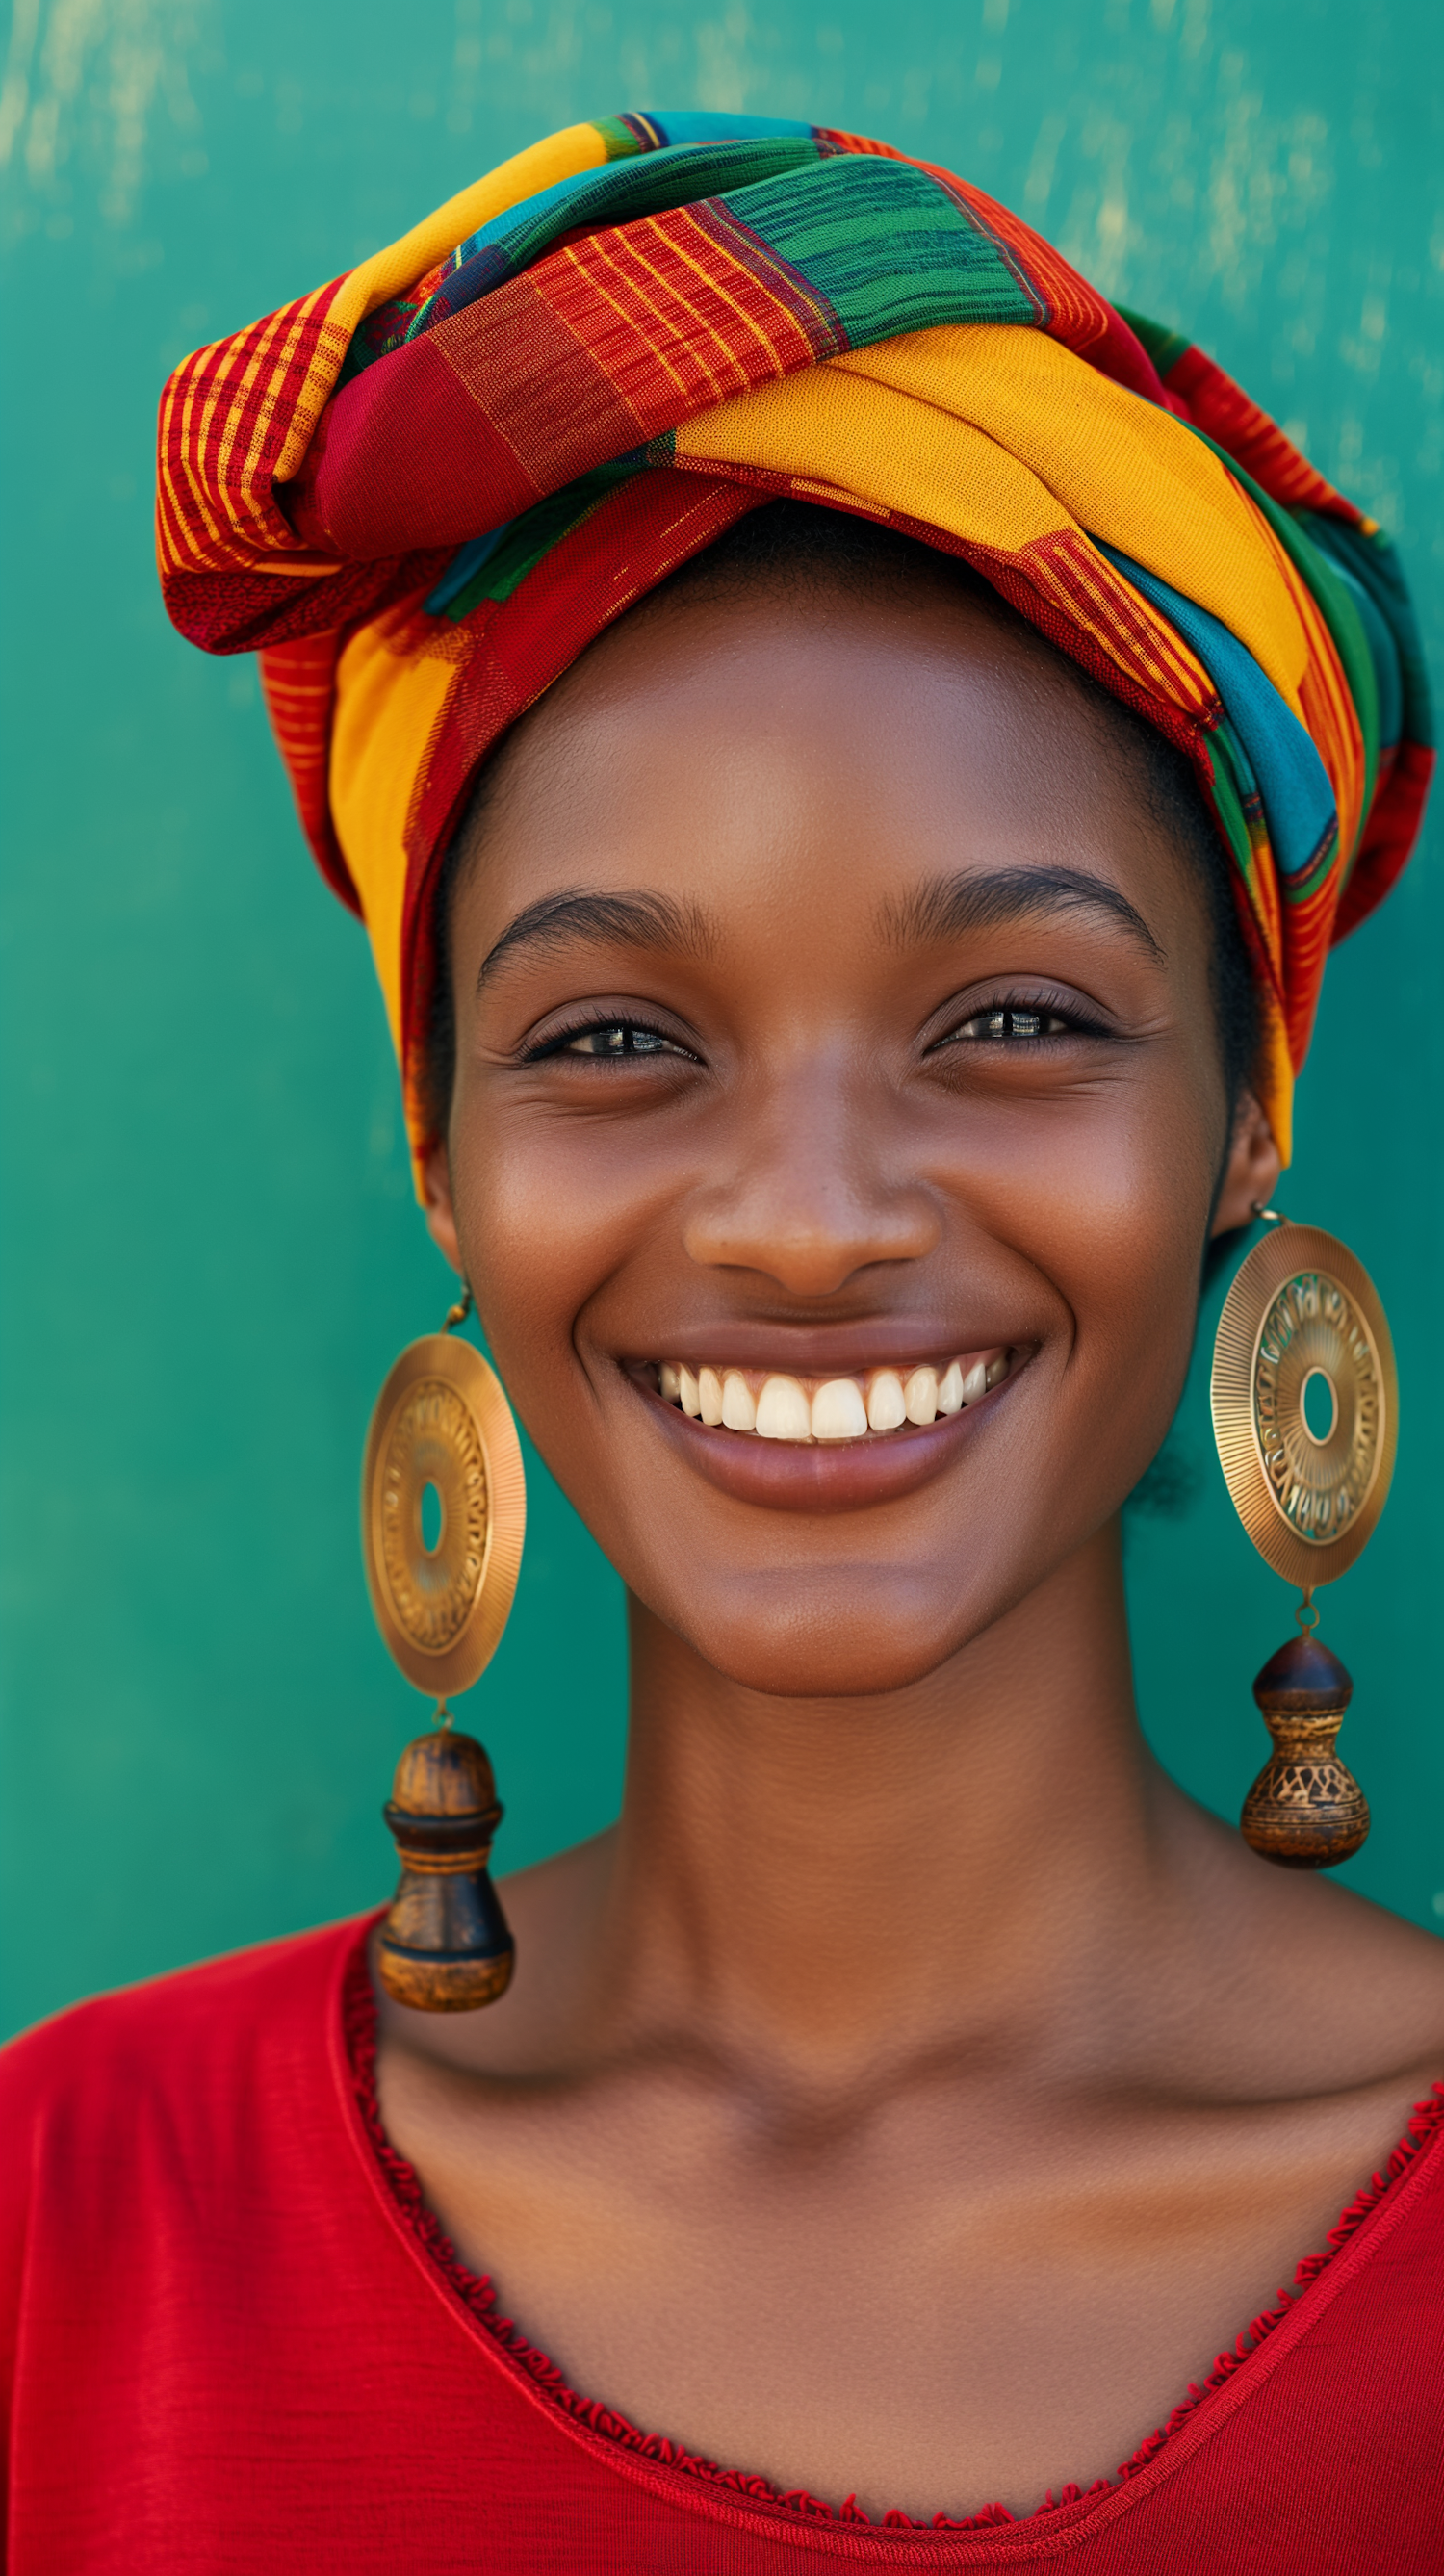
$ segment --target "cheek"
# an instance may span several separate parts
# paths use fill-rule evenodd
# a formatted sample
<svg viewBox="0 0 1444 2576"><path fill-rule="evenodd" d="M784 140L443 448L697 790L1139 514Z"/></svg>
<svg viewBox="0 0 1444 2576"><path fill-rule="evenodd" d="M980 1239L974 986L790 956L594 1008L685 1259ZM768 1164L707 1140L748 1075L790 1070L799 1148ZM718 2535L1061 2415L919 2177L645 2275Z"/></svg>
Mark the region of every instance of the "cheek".
<svg viewBox="0 0 1444 2576"><path fill-rule="evenodd" d="M1215 1175L1207 1090L1196 1084L1186 1060L1155 1068L1161 1079L1121 1083L1060 1118L1031 1121L1026 1154L995 1175L994 1223L1051 1284L1067 1314L1069 1347L1058 1355L1060 1392L1067 1395L1076 1452L1073 1470L1060 1456L1054 1472L1080 1472L1089 1484L1129 1489L1166 1433L1186 1375L1196 1324L1199 1282Z"/></svg>
<svg viewBox="0 0 1444 2576"><path fill-rule="evenodd" d="M546 1153L530 1152L477 1121L458 1149L454 1130L453 1168L459 1238L481 1316L500 1365L504 1354L514 1369L532 1354L566 1339L586 1261L587 1233L575 1195L555 1185Z"/></svg>
<svg viewBox="0 0 1444 2576"><path fill-rule="evenodd" d="M462 1099L453 1128L453 1173L460 1244L488 1340L535 1437L561 1402L574 1422L580 1390L574 1333L579 1318L607 1284L649 1252L655 1269L674 1191L673 1176L644 1137L601 1118L576 1121L484 1100L472 1111Z"/></svg>

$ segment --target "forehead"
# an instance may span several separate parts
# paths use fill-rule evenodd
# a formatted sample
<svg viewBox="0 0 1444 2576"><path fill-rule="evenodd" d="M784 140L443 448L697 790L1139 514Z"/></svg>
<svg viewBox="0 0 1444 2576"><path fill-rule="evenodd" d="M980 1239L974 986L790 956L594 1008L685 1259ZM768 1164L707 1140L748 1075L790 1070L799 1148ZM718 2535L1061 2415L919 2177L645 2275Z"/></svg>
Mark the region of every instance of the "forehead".
<svg viewBox="0 0 1444 2576"><path fill-rule="evenodd" d="M993 614L940 568L940 578L850 592L813 582L688 591L647 604L611 629L521 723L499 756L472 837L466 908L492 922L562 886L649 885L723 915L760 899L786 908L790 896L872 908L918 878L975 866L1085 864L1137 900L1152 887L1158 903L1178 900L1178 855L1152 809L1146 764L1125 721L1020 621Z"/></svg>

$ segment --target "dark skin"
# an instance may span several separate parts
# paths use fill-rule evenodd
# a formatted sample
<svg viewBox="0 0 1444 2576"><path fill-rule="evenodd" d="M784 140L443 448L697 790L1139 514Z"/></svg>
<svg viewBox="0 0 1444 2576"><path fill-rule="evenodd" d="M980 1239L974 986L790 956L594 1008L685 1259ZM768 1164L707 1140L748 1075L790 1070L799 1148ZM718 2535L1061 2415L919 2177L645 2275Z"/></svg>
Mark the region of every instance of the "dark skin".
<svg viewBox="0 0 1444 2576"><path fill-rule="evenodd" d="M510 742L453 915L458 1067L449 1142L429 1168L432 1230L468 1280L513 1405L629 1588L634 1682L625 1808L616 1829L506 1884L519 1968L507 1998L476 2017L424 2017L382 2000L381 2110L460 2252L577 2387L709 2457L872 2510L960 2513L1113 2472L1324 2237L1444 2066L1441 1947L1337 1886L1272 1869L1161 1775L1136 1723L1120 1573L1118 1508L1163 1439L1185 1376L1204 1246L1273 1189L1278 1156L1251 1098L1230 1127L1209 984L1207 906L1110 724L1066 671L939 576L881 596L685 595L629 616L539 705ZM655 1391L662 1360L828 1374L996 1346L1013 1355L1007 1383L952 1421L831 1451L759 1441L688 1420ZM631 912L576 906L496 953L511 924L576 892L651 899Z"/></svg>

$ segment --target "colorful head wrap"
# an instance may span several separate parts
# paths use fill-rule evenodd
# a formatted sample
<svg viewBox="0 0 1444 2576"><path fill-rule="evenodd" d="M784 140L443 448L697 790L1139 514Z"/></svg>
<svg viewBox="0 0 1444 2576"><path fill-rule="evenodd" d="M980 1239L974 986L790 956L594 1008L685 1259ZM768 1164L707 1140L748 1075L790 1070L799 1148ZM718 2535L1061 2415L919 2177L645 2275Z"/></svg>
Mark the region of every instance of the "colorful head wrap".
<svg viewBox="0 0 1444 2576"><path fill-rule="evenodd" d="M1181 337L1107 303L1035 233L968 183L867 140L815 127L717 115L645 115L575 126L522 153L354 271L182 363L166 386L160 417L159 552L167 608L182 634L214 653L260 649L266 698L313 852L336 890L365 918L404 1071L414 1148L427 1143L421 1061L433 970L432 892L476 767L499 737L611 620L750 509L783 494L872 517L969 561L1051 641L1191 756L1229 850L1264 1009L1259 1091L1283 1154L1328 947L1377 905L1411 852L1432 768L1427 694L1416 628L1392 547L1219 368Z"/></svg>

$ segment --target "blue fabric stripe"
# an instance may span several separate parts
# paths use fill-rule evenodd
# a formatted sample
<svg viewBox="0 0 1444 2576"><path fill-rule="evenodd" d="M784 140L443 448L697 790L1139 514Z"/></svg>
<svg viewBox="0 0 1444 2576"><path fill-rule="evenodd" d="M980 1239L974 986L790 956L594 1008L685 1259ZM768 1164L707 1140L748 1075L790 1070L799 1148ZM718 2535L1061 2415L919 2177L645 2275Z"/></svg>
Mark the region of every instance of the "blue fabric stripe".
<svg viewBox="0 0 1444 2576"><path fill-rule="evenodd" d="M1251 654L1220 620L1122 553L1094 537L1099 549L1174 625L1210 673L1258 782L1274 856L1283 877L1303 875L1315 864L1337 825L1337 810L1332 788L1315 744Z"/></svg>
<svg viewBox="0 0 1444 2576"><path fill-rule="evenodd" d="M445 572L424 602L426 614L440 615L496 550L510 521L463 545L453 557Z"/></svg>
<svg viewBox="0 0 1444 2576"><path fill-rule="evenodd" d="M688 112L644 110L636 112L663 135L668 146L690 146L712 142L793 137L814 140L818 129L807 123L709 111Z"/></svg>

